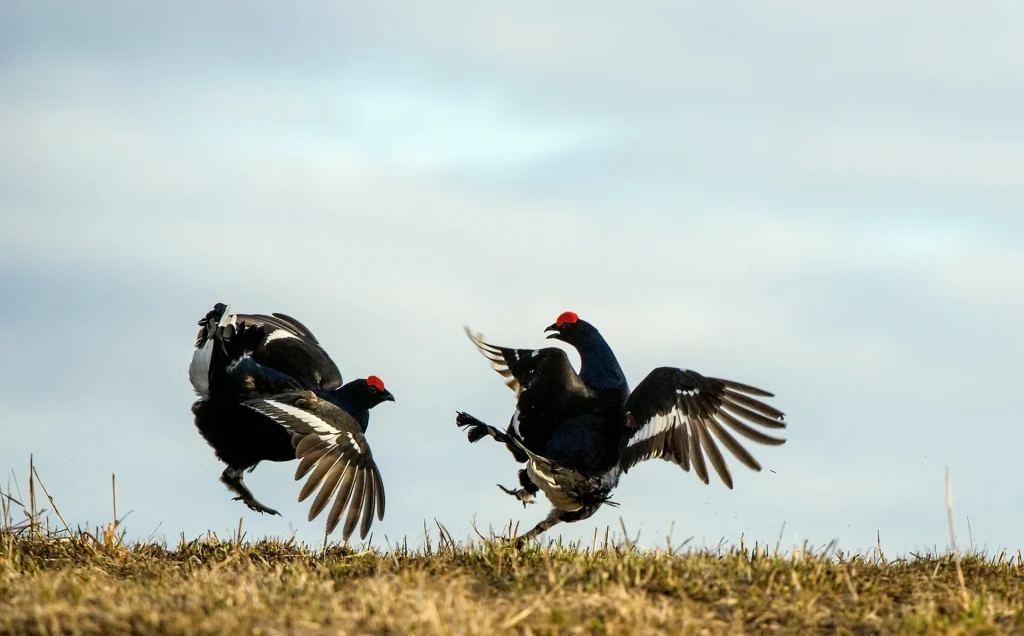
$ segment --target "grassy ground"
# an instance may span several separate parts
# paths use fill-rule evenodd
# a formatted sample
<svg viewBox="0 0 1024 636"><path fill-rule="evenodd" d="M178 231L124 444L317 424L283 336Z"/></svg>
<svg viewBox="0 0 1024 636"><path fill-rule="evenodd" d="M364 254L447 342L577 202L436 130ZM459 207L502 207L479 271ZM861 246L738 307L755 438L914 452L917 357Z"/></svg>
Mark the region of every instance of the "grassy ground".
<svg viewBox="0 0 1024 636"><path fill-rule="evenodd" d="M745 633L775 630L788 633L1024 633L1024 571L1019 554L987 558L971 555L961 559L962 583L954 556L926 556L889 560L878 552L862 556L800 552L780 554L763 546L739 546L714 552L661 549L652 551L600 537L593 546L546 546L517 551L497 540L455 544L438 527L433 546L417 553L402 549L359 551L339 546L317 551L288 541L223 540L210 536L172 546L124 543L115 524L88 532L68 528L59 520L60 533L42 527L34 503L28 503L24 521L15 520L10 510L22 502L7 495L0 537L0 633L301 633L489 634L500 633Z"/></svg>
<svg viewBox="0 0 1024 636"><path fill-rule="evenodd" d="M109 531L63 538L0 531L0 633L461 633L737 633L767 630L855 633L1024 632L1024 600L1020 562L965 557L962 565L968 593L965 599L951 557L890 561L806 555L770 556L759 550L684 553L650 552L622 546L591 550L571 546L517 551L494 541L459 547L447 543L424 553L357 551L339 547L315 552L288 542L236 542L207 538L173 546L121 544Z"/></svg>

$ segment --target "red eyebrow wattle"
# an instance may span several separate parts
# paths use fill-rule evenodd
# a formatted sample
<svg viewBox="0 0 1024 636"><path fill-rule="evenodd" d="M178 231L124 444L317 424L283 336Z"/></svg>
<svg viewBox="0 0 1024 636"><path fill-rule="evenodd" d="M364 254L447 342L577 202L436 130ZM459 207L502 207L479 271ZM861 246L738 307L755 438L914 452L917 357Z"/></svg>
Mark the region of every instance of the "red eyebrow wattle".
<svg viewBox="0 0 1024 636"><path fill-rule="evenodd" d="M559 315L555 323L557 327L561 327L564 324L572 324L577 322L579 318L577 314L570 311L566 311Z"/></svg>

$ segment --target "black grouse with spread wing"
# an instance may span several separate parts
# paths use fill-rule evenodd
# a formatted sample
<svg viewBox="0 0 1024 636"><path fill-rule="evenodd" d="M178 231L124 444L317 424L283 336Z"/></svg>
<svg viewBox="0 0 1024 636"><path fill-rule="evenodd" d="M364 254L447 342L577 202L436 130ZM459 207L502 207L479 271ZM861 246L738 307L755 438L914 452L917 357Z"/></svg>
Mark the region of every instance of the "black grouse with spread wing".
<svg viewBox="0 0 1024 636"><path fill-rule="evenodd" d="M253 470L260 461L300 461L295 476L296 481L310 474L297 499L302 502L320 487L307 518L314 519L334 497L327 519L327 533L333 531L348 506L342 536L347 540L359 522L361 539L366 537L374 515L383 520L385 501L383 483L364 434L369 424L369 410L382 402L395 400L379 378L371 376L344 384L338 368L305 325L284 314L231 314L227 305L219 304L202 319L188 376L199 398L192 407L197 429L226 465L220 480L250 508L261 513L280 514L258 502L243 482L243 472Z"/></svg>
<svg viewBox="0 0 1024 636"><path fill-rule="evenodd" d="M527 464L519 473L520 489L501 488L527 505L541 489L554 506L548 517L518 540L528 541L558 523L589 519L603 504L618 505L608 499L623 473L646 459L656 458L675 463L688 471L692 469L705 484L709 483L708 462L730 490L734 484L720 446L756 472L761 465L737 440L734 433L760 444L779 445L786 441L766 434L751 424L778 430L785 427L784 414L754 397L772 397L771 393L733 381L707 377L688 369L657 367L630 392L624 374L612 350L598 330L572 312L565 312L544 332L575 347L582 360L578 374L560 348L516 349L487 344L480 335L465 329L472 341L517 394L516 409L505 432L462 412L457 414L457 425L465 428L472 443L488 435L507 446L517 462Z"/></svg>

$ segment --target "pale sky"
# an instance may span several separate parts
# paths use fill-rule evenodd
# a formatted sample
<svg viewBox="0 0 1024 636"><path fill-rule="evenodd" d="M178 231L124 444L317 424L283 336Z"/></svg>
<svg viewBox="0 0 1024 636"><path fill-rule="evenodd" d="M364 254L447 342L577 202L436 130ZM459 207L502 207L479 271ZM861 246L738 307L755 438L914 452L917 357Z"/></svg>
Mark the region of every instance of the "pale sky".
<svg viewBox="0 0 1024 636"><path fill-rule="evenodd" d="M217 301L241 312L286 312L310 326L348 379L379 374L398 401L374 409L368 436L387 491L387 515L373 526L374 544L405 537L415 546L436 517L460 540L517 519L524 532L547 514L545 499L525 510L494 484L514 485L518 466L503 447L485 440L471 446L453 422L456 409L504 426L515 398L461 332L466 323L497 344L526 347L548 344L541 331L562 311L573 310L602 330L634 386L656 365L680 366L768 389L789 420L784 447L748 446L766 469L754 474L733 460L734 492L661 461L646 462L622 478L614 507L550 533L576 540L622 520L647 545L692 537L697 545L760 541L819 545L867 551L879 535L888 553L947 547L943 470L950 465L960 543L994 549L1020 547L1021 361L1024 347L1024 5L1018 2L684 2L178 3L16 1L0 4L0 349L0 469L24 485L30 452L65 518L75 525L110 521L109 475L116 472L129 538L230 534L243 516L250 537L291 535L321 541L326 514L308 523L291 464L261 464L245 481L282 518L252 514L217 481L223 467L193 427L187 370L198 321Z"/></svg>

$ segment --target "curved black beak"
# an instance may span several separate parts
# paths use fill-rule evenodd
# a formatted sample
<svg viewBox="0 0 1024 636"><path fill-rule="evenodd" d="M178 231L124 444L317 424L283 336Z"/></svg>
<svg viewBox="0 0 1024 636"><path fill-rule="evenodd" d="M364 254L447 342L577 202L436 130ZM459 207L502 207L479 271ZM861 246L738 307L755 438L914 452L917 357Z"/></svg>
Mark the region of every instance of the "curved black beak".
<svg viewBox="0 0 1024 636"><path fill-rule="evenodd" d="M383 393L382 398L383 401L390 401L394 402L395 400L394 396L387 390L386 389Z"/></svg>
<svg viewBox="0 0 1024 636"><path fill-rule="evenodd" d="M543 331L547 334L545 339L560 339L561 331L556 324L552 324ZM555 332L549 334L547 332Z"/></svg>

